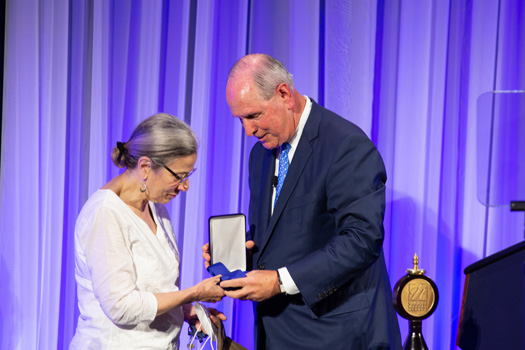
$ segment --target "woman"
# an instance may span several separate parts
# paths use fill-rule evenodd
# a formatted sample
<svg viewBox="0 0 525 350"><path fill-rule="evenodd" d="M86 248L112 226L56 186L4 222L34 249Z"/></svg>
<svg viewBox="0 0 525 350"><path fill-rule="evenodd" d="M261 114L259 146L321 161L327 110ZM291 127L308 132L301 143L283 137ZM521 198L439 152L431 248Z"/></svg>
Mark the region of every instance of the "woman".
<svg viewBox="0 0 525 350"><path fill-rule="evenodd" d="M118 142L112 153L112 161L119 167L126 169L90 197L83 207L76 222L75 239L76 278L80 313L77 329L69 349L177 349L180 330L184 319L194 318L194 310L190 303L194 301L218 302L224 297L223 290L218 286L219 276L207 279L190 288L179 290L179 255L173 230L168 213L164 205L177 196L180 191L187 191L189 186L189 176L194 173L197 154L197 142L191 129L183 122L168 114L156 114L140 123L126 143ZM224 315L219 314L220 319L225 319Z"/></svg>

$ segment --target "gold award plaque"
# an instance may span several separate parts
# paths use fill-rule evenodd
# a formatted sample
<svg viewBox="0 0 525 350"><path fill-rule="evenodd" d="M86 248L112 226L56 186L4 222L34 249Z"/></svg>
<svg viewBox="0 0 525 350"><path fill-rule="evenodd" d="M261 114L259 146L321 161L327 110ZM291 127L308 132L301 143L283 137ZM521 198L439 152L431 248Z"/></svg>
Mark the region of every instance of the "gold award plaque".
<svg viewBox="0 0 525 350"><path fill-rule="evenodd" d="M405 285L401 293L401 303L404 310L410 315L416 317L423 317L427 315L433 307L435 302L435 293L431 284L426 280L422 278L414 278Z"/></svg>

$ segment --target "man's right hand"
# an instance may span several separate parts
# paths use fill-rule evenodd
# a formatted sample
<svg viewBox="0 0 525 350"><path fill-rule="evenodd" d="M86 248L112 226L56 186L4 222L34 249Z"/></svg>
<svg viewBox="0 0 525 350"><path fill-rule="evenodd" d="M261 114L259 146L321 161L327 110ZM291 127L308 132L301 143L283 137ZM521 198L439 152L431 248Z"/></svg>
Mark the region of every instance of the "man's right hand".
<svg viewBox="0 0 525 350"><path fill-rule="evenodd" d="M209 243L207 243L202 247L203 253L202 255L205 261L205 266L207 269L210 265L211 263L211 257L209 249ZM245 243L247 251L250 251L255 245L253 240L249 240Z"/></svg>

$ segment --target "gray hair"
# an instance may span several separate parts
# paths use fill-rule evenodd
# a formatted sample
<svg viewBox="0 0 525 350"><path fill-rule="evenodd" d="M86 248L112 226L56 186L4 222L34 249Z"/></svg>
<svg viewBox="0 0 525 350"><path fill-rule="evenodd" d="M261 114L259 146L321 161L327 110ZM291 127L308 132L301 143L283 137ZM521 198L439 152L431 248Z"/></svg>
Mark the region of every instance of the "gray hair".
<svg viewBox="0 0 525 350"><path fill-rule="evenodd" d="M152 168L156 170L162 165L168 164L176 158L181 157L189 156L197 153L198 144L195 136L193 132L187 124L173 116L165 113L158 113L144 120L136 127L128 141L125 143L118 142L116 147L113 148L111 156L114 164L118 167L131 169L136 168L139 158L145 156L151 159L153 163Z"/></svg>
<svg viewBox="0 0 525 350"><path fill-rule="evenodd" d="M248 71L251 71L251 76L259 91L260 96L266 101L272 98L278 85L282 83L286 83L294 91L294 83L292 75L279 60L265 54L251 54L243 57L237 61L231 69L229 74L228 79L233 78L238 74L242 74Z"/></svg>

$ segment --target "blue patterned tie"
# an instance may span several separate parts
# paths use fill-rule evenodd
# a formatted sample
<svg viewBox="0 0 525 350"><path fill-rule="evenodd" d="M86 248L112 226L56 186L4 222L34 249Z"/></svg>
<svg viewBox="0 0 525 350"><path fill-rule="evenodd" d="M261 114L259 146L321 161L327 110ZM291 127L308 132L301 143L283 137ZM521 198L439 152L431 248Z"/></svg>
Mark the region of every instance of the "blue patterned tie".
<svg viewBox="0 0 525 350"><path fill-rule="evenodd" d="M277 201L280 192L284 182L289 166L288 153L291 147L289 143L285 143L282 145L281 154L279 160L278 183L277 183L275 199L274 204L274 208Z"/></svg>

